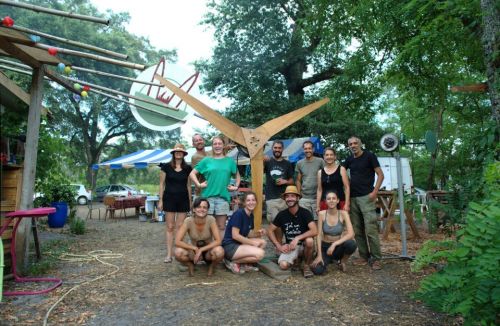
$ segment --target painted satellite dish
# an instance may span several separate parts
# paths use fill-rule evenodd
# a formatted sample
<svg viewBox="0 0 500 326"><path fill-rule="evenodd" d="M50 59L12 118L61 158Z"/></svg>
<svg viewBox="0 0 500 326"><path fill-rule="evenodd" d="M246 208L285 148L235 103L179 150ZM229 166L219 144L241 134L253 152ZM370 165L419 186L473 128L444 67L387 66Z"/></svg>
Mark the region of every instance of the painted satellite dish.
<svg viewBox="0 0 500 326"><path fill-rule="evenodd" d="M129 94L137 98L135 99L130 98L130 102L141 107L131 106L131 110L137 121L147 128L158 131L165 131L172 130L181 126L190 118L192 117L193 113L181 99L157 82L153 75L158 74L172 82L185 91L196 97L200 95L199 89L196 84L199 74L195 73L189 76L189 73L180 67L172 64L166 64L164 58L155 66L152 66L143 71L136 79L150 83L148 84L134 82L131 87Z"/></svg>

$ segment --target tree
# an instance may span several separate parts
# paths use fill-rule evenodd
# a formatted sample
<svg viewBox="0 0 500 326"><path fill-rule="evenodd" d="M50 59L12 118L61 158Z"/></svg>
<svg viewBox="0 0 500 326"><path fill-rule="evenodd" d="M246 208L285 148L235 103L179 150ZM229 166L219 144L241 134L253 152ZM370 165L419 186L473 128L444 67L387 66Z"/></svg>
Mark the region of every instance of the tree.
<svg viewBox="0 0 500 326"><path fill-rule="evenodd" d="M320 96L331 96L334 104L324 108L288 128L277 136L281 138L307 134L313 134L328 137L335 131L327 124L318 126L317 121L336 121L339 115L348 119L347 123L363 120L368 121L364 126L372 129L374 113L372 105L378 85L372 76L366 75L367 68L375 64L374 53L356 48L357 40L363 38L365 31L362 20L353 19L355 5L350 1L285 1L260 0L256 1L233 0L212 2L204 23L213 27L215 37L218 42L210 61L199 63L199 67L205 74L204 86L207 90L232 99L234 104L224 112L230 119L249 127L256 127L264 122L290 111ZM344 142L353 133L352 129L338 137L337 142ZM324 89L326 81L331 81L331 87ZM344 88L340 92L335 87Z"/></svg>
<svg viewBox="0 0 500 326"><path fill-rule="evenodd" d="M87 183L93 186L92 165L98 162L102 154L112 143L123 136L141 139L146 142L160 135L160 133L149 130L138 123L133 116L128 105L91 92L87 99L79 101L67 90L56 87L49 91L44 99L44 104L50 108L53 113L51 127L69 141L75 161L85 162ZM17 25L85 43L103 47L110 50L128 55L131 62L151 64L157 63L162 55L172 60L176 57L175 51L156 50L146 38L133 35L127 32L125 24L131 19L127 13L107 13L111 22L109 28L97 24L40 13L36 13L17 8L7 7L6 14L14 18ZM100 17L104 16L87 0L66 0L62 2L54 0L37 0L30 2L37 5L70 12ZM135 74L131 69L74 56L59 55L73 65L134 78ZM78 73L77 77L89 82L128 93L129 82L90 74ZM63 44L58 44L49 40L42 40L45 43L69 48L73 47ZM167 134L175 136L175 132Z"/></svg>

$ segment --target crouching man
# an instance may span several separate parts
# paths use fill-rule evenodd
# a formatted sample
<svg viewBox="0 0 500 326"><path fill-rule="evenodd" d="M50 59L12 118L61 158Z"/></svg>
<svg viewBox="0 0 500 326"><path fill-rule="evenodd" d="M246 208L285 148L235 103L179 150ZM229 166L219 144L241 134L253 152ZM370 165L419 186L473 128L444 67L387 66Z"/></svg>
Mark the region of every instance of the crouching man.
<svg viewBox="0 0 500 326"><path fill-rule="evenodd" d="M317 228L311 212L306 209L299 206L300 194L295 186L288 186L282 196L286 203L287 209L279 212L274 220L268 227L268 235L270 239L280 253L278 263L281 269L289 269L300 256L304 256L304 261L303 274L306 279L313 276L310 266L312 260L314 243L313 239L317 234ZM279 227L285 236L286 244L282 244L276 237L274 231Z"/></svg>

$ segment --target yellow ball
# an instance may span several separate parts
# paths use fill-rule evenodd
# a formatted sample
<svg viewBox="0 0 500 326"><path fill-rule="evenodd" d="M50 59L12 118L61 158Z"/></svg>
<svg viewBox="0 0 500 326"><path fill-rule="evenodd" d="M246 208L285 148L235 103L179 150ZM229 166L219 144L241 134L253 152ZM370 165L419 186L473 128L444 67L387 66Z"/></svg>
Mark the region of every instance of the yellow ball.
<svg viewBox="0 0 500 326"><path fill-rule="evenodd" d="M81 94L82 97L87 97L88 95L88 93L86 91L82 91Z"/></svg>
<svg viewBox="0 0 500 326"><path fill-rule="evenodd" d="M64 73L69 74L70 74L72 70L71 71L71 67L67 66L64 68Z"/></svg>

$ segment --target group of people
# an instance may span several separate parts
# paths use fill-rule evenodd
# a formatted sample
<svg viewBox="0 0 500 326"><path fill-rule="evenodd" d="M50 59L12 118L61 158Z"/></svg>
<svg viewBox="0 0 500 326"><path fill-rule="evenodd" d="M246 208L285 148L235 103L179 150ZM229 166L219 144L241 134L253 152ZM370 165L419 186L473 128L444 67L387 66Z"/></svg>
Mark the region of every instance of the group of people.
<svg viewBox="0 0 500 326"><path fill-rule="evenodd" d="M295 168L283 156L284 144L276 140L272 145L272 156L264 159L266 207L269 224L267 229L254 230L253 212L257 204L257 196L252 192L245 193L241 201L241 208L235 210L227 222L232 192L239 190L240 176L235 161L225 156L225 140L221 137L213 137L211 153L205 152L205 143L201 135L197 134L192 137L196 152L191 159L192 167L186 164L184 157L187 153L183 145L177 144L172 151L171 163L161 165L159 209L166 212L167 263L172 262L173 253L178 261L188 267L189 275L193 275L195 265L204 262L208 264L208 274L213 275L215 265L224 260L225 265L234 273L242 273L258 269L253 265L263 259L267 236L275 247L280 269L288 269L298 265L303 257L303 274L305 278L325 273L329 264L336 263L341 271L346 271L348 258L358 249L360 258L352 262L358 265L370 265L373 270L381 269L381 255L375 207L375 200L384 176L375 154L362 148L361 140L357 137L349 137L348 144L351 154L342 164L338 165L335 150L329 147L325 149L323 159L314 156L314 144L309 141L303 143L304 158L297 163ZM191 181L195 186L195 199L191 204ZM191 206L193 215L185 217ZM173 244L175 229L175 250Z"/></svg>

